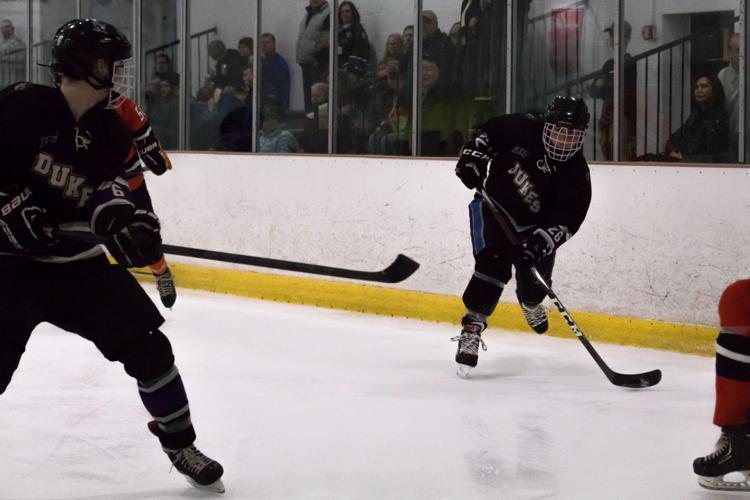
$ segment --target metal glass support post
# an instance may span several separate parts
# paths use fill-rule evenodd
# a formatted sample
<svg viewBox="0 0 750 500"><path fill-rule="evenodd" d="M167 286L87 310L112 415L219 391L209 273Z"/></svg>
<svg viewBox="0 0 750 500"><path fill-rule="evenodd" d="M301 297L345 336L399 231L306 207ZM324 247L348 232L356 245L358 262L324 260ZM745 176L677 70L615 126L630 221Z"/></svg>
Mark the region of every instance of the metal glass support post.
<svg viewBox="0 0 750 500"><path fill-rule="evenodd" d="M613 161L620 161L620 147L621 143L620 138L620 132L622 121L622 97L620 91L623 87L624 79L623 81L624 73L622 65L624 60L623 54L624 50L624 44L621 44L621 36L624 32L623 28L624 12L624 0L616 0L617 4L615 14L613 38L614 36L614 52L613 97L613 112L615 119L614 121L612 146L613 150Z"/></svg>
<svg viewBox="0 0 750 500"><path fill-rule="evenodd" d="M748 38L747 27L750 26L750 10L747 6L745 1L739 1L739 25L738 30L741 42L739 46L740 51L739 56L739 87L738 104L740 112L738 119L738 162L745 163L748 144L748 140L745 133L748 120L748 111L746 107L748 93L748 83L750 80L748 77L747 56L750 51L750 41Z"/></svg>
<svg viewBox="0 0 750 500"><path fill-rule="evenodd" d="M80 19L81 17L81 0L76 0L75 5L75 17L76 19Z"/></svg>
<svg viewBox="0 0 750 500"><path fill-rule="evenodd" d="M253 75L253 84L251 110L252 121L251 134L252 132L251 143L251 152L258 152L258 124L260 113L259 106L260 100L259 75L262 70L262 65L259 52L261 27L262 0L257 0L256 7L256 17L254 26L253 63L252 67Z"/></svg>
<svg viewBox="0 0 750 500"><path fill-rule="evenodd" d="M506 90L506 96L505 113L512 113L513 92L514 88L513 83L513 73L512 71L515 66L515 49L516 45L513 41L515 20L514 0L507 0L506 5Z"/></svg>
<svg viewBox="0 0 750 500"><path fill-rule="evenodd" d="M26 48L27 46L25 61L25 81L31 81L32 77L31 73L32 61L32 49L33 38L32 34L33 20L32 0L26 0L27 27L27 39Z"/></svg>
<svg viewBox="0 0 750 500"><path fill-rule="evenodd" d="M422 18L423 0L415 0L414 7L414 18L412 60L412 125L411 130L412 156L418 156L421 152L421 142L420 138L421 128L422 107L421 102L421 91L422 87L421 74L422 40L421 34L422 30L421 22Z"/></svg>
<svg viewBox="0 0 750 500"><path fill-rule="evenodd" d="M141 0L133 0L132 9L132 34L131 39L133 64L136 69L136 75L134 83L133 96L132 96L136 103L142 103L143 99L142 92L144 79L147 71L142 66L141 48L142 20Z"/></svg>
<svg viewBox="0 0 750 500"><path fill-rule="evenodd" d="M178 121L179 125L178 130L179 136L178 149L185 150L189 147L188 131L189 127L189 113L187 113L189 105L189 97L190 63L190 34L189 36L190 21L189 16L190 0L180 0L177 2L178 10L178 20L180 8L182 12L181 22L178 22L181 42L178 57L181 63L182 76L179 80L180 105L178 111Z"/></svg>
<svg viewBox="0 0 750 500"><path fill-rule="evenodd" d="M337 53L338 47L337 20L337 16L339 1L337 0L330 1L331 8L329 15L329 98L328 125L328 154L336 154L337 144L336 138L338 103L338 74ZM311 89L304 89L309 92Z"/></svg>

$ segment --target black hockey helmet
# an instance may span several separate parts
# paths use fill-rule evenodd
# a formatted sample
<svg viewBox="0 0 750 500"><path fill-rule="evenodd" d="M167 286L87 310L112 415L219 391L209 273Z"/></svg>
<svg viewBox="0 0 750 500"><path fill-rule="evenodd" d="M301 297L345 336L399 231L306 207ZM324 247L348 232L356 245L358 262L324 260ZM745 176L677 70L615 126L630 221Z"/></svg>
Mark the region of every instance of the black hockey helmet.
<svg viewBox="0 0 750 500"><path fill-rule="evenodd" d="M582 99L573 97L561 96L556 96L545 112L545 120L543 138L545 149L550 158L559 161L567 161L582 147L585 134L590 118L588 107Z"/></svg>
<svg viewBox="0 0 750 500"><path fill-rule="evenodd" d="M110 94L107 107L117 107L129 94L134 85L134 69L131 45L125 36L115 27L105 22L93 19L73 19L58 29L53 40L51 67L55 73L75 79L85 80L96 89L109 88ZM94 75L93 70L97 59L104 59L111 69L108 77L103 79Z"/></svg>

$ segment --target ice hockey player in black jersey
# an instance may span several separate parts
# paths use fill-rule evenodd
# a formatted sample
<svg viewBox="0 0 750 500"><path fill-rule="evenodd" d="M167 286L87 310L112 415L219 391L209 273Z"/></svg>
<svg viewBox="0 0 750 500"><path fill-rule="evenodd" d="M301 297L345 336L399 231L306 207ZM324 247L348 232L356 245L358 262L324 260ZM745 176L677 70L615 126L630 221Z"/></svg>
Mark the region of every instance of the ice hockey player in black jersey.
<svg viewBox="0 0 750 500"><path fill-rule="evenodd" d="M558 95L548 107L543 122L529 115L513 114L492 118L479 128L473 139L464 146L455 169L456 174L468 189L483 188L524 247L514 248L478 194L469 205L471 232L475 262L474 272L462 296L467 312L461 321L462 329L460 335L452 339L459 341L456 356L459 376L466 377L477 364L479 349L487 349L481 337L515 266L516 274L516 296L529 326L540 335L548 329L547 313L542 303L546 294L529 270L533 265L550 284L557 248L568 240L579 228L587 213L591 196L589 169L581 149L590 117L586 104L580 99Z"/></svg>
<svg viewBox="0 0 750 500"><path fill-rule="evenodd" d="M45 321L91 341L108 360L122 363L127 374L136 379L141 401L154 420L148 424L176 469L197 487L223 493L222 466L197 450L186 392L168 338L158 329L165 319L132 275L121 265L111 265L100 246L54 235L57 228L108 236L138 266L155 261L159 251L159 221L153 213L135 209L124 173L124 164L133 139L114 109L127 93L132 67L130 42L115 28L107 23L89 19L69 21L58 30L53 41L51 68L61 83L56 87L17 82L0 92L0 150L4 153L0 168L0 341L0 394L5 393L34 327Z"/></svg>

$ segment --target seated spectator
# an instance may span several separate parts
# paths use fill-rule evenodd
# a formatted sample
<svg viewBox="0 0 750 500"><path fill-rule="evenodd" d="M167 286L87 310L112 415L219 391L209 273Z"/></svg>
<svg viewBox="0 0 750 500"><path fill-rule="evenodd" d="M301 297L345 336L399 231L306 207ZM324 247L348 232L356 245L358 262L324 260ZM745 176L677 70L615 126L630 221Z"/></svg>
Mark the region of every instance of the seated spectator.
<svg viewBox="0 0 750 500"><path fill-rule="evenodd" d="M394 33L389 35L387 39L383 57L379 62L377 68L377 76L380 78L385 78L391 75L398 75L400 70L399 61L404 51L404 41L402 36L398 33Z"/></svg>
<svg viewBox="0 0 750 500"><path fill-rule="evenodd" d="M252 110L253 80L253 70L251 66L243 71L243 87L240 92L235 93L229 88L223 92L220 101L221 106L229 109L220 121L219 130L219 149L227 151L248 152L252 151L252 132L253 114ZM217 117L221 117L224 110L220 108L217 113Z"/></svg>
<svg viewBox="0 0 750 500"><path fill-rule="evenodd" d="M288 130L284 128L281 121L282 117L279 111L273 108L265 108L261 117L262 124L259 145L259 153L295 153L299 151L298 143L294 135Z"/></svg>
<svg viewBox="0 0 750 500"><path fill-rule="evenodd" d="M352 64L352 58L355 57L366 64L369 60L371 51L368 36L360 21L360 15L353 2L346 0L339 5L339 13L338 18L339 22L338 39L338 64L340 68L346 69L347 65Z"/></svg>
<svg viewBox="0 0 750 500"><path fill-rule="evenodd" d="M463 49L466 43L465 38L462 32L461 22L455 22L452 26L449 32L449 36L450 40L454 47L457 51Z"/></svg>
<svg viewBox="0 0 750 500"><path fill-rule="evenodd" d="M220 40L216 39L210 42L208 46L208 51L209 55L215 62L212 78L214 84L219 90L229 86L239 89L242 87L242 80L243 62L239 52L235 49L226 49L225 43Z"/></svg>
<svg viewBox="0 0 750 500"><path fill-rule="evenodd" d="M732 33L729 39L728 49L729 55L729 64L719 71L718 78L722 84L726 96L725 108L729 116L729 130L730 134L729 143L730 152L735 159L738 152L739 132L739 69L740 37L739 33Z"/></svg>
<svg viewBox="0 0 750 500"><path fill-rule="evenodd" d="M156 57L150 83L153 91L158 92L159 82L163 80L167 81L176 89L179 85L179 74L174 69L172 65L171 59L167 54L161 53L156 55Z"/></svg>
<svg viewBox="0 0 750 500"><path fill-rule="evenodd" d="M149 110L149 117L155 133L159 138L164 149L177 149L179 145L179 105L177 93L171 84L165 80L161 80L158 86L159 92L154 97Z"/></svg>
<svg viewBox="0 0 750 500"><path fill-rule="evenodd" d="M413 25L407 25L402 31L402 35L403 41L404 51L410 51L413 47L414 29Z"/></svg>
<svg viewBox="0 0 750 500"><path fill-rule="evenodd" d="M190 149L207 151L215 149L218 142L218 135L216 125L216 104L214 98L214 89L212 84L210 85L205 85L198 90L195 98L191 98L190 107Z"/></svg>
<svg viewBox="0 0 750 500"><path fill-rule="evenodd" d="M310 100L313 110L306 115L305 137L304 141L305 145L305 152L316 153L327 153L328 149L328 140L327 136L329 111L328 103L329 97L329 84L322 82L318 82L312 85L310 92Z"/></svg>
<svg viewBox="0 0 750 500"><path fill-rule="evenodd" d="M675 161L698 162L721 162L732 161L728 158L729 152L728 145L729 117L724 106L725 99L722 85L716 76L710 74L702 73L694 81L693 90L692 111L683 125L671 135L666 145L665 154Z"/></svg>
<svg viewBox="0 0 750 500"><path fill-rule="evenodd" d="M0 88L15 82L25 80L26 50L26 45L15 33L15 28L11 20L7 19L3 19L0 24Z"/></svg>
<svg viewBox="0 0 750 500"><path fill-rule="evenodd" d="M456 156L463 145L463 131L468 129L468 123L472 108L472 99L463 99L458 96L447 87L439 85L442 69L435 60L424 54L422 62L422 118L421 149L420 154L426 156Z"/></svg>
<svg viewBox="0 0 750 500"><path fill-rule="evenodd" d="M252 63L253 54L254 50L254 41L252 37L242 37L238 42L238 52L242 61L242 69L243 71L249 67Z"/></svg>
<svg viewBox="0 0 750 500"><path fill-rule="evenodd" d="M392 155L407 156L411 154L411 112L407 105L401 104L394 104L388 115L387 120L380 124L370 136L368 142L368 154L385 155Z"/></svg>
<svg viewBox="0 0 750 500"><path fill-rule="evenodd" d="M289 111L290 88L290 74L288 65L286 61L280 54L276 52L276 40L273 34L269 33L264 33L260 39L260 45L262 62L261 71L261 107L271 106L280 110L284 116Z"/></svg>

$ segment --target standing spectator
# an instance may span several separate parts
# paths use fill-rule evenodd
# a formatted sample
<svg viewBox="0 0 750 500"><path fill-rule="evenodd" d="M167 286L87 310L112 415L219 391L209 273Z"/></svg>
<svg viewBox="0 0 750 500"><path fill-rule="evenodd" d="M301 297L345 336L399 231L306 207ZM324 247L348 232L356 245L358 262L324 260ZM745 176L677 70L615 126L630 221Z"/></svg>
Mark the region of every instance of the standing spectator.
<svg viewBox="0 0 750 500"><path fill-rule="evenodd" d="M290 95L290 74L287 62L281 55L276 52L276 40L273 34L269 33L264 33L260 39L260 44L262 63L261 72L261 107L268 105L277 108L284 116L288 112Z"/></svg>
<svg viewBox="0 0 750 500"><path fill-rule="evenodd" d="M8 19L3 19L0 23L0 34L2 35L0 39L0 88L9 84L26 79L25 76L26 45L19 37L15 35L15 28L12 22Z"/></svg>
<svg viewBox="0 0 750 500"><path fill-rule="evenodd" d="M243 62L239 52L235 49L227 49L223 41L216 39L210 42L208 46L208 51L209 55L215 62L215 66L213 76L213 81L216 88L222 89L228 86L232 86L236 89L241 89L243 84L242 80Z"/></svg>
<svg viewBox="0 0 750 500"><path fill-rule="evenodd" d="M740 38L739 33L732 33L729 39L729 65L722 69L718 74L718 78L722 85L726 99L725 108L729 116L729 144L730 154L736 159L738 149L739 97L739 66Z"/></svg>
<svg viewBox="0 0 750 500"><path fill-rule="evenodd" d="M299 149L297 141L294 135L288 130L283 127L279 111L273 108L265 108L263 114L259 148L259 152L264 153L296 153Z"/></svg>
<svg viewBox="0 0 750 500"><path fill-rule="evenodd" d="M601 114L598 122L599 142L604 160L609 161L614 160L614 150L613 146L614 132L614 58L606 60L599 72L600 76L595 79L590 88L590 95L603 101ZM636 62L627 51L624 56L624 65L625 69L623 95L623 121L620 130L620 142L622 149L621 156L623 160L635 160L636 154L637 75ZM626 48L631 38L632 27L626 20L623 24L623 43ZM603 31L609 35L610 47L614 49L614 23Z"/></svg>
<svg viewBox="0 0 750 500"><path fill-rule="evenodd" d="M452 85L454 76L453 71L455 59L455 50L448 36L439 29L438 19L435 13L430 10L424 10L422 14L423 29L422 34L422 54L436 62L440 69L440 80L437 84L442 87L447 87Z"/></svg>
<svg viewBox="0 0 750 500"><path fill-rule="evenodd" d="M449 32L449 37L451 42L456 50L460 50L464 47L466 43L465 38L462 32L461 23L459 22L454 23Z"/></svg>
<svg viewBox="0 0 750 500"><path fill-rule="evenodd" d="M253 55L254 49L254 41L252 37L242 37L238 42L238 52L242 61L242 70L249 68L252 62Z"/></svg>
<svg viewBox="0 0 750 500"><path fill-rule="evenodd" d="M408 25L403 29L402 34L405 52L412 50L413 46L414 33L414 29L413 25Z"/></svg>
<svg viewBox="0 0 750 500"><path fill-rule="evenodd" d="M314 153L326 153L328 149L328 143L327 136L329 111L328 107L329 93L329 85L324 82L315 82L310 89L310 98L313 110L306 115L305 140L304 138L305 152Z"/></svg>
<svg viewBox="0 0 750 500"><path fill-rule="evenodd" d="M366 64L370 56L370 45L366 31L361 25L359 13L352 1L346 0L339 5L338 22L339 22L338 35L338 46L337 50L338 62L339 68L346 69L353 64Z"/></svg>
<svg viewBox="0 0 750 500"><path fill-rule="evenodd" d="M729 118L724 105L725 100L722 86L717 77L703 72L694 80L693 91L692 112L682 126L670 136L666 146L666 154L676 161L718 163L728 161L728 140Z"/></svg>
<svg viewBox="0 0 750 500"><path fill-rule="evenodd" d="M314 110L310 101L310 89L314 83L324 81L327 65L323 58L323 54L328 52L330 33L329 27L330 19L330 10L328 2L324 0L309 0L309 4L306 8L306 14L301 21L296 46L296 61L302 70L305 107L305 112L309 113Z"/></svg>
<svg viewBox="0 0 750 500"><path fill-rule="evenodd" d="M252 127L253 119L252 106L253 84L253 66L243 70L243 88L236 92L231 91L223 92L217 104L216 120L219 124L219 134L218 149L226 151L247 152L252 151Z"/></svg>

